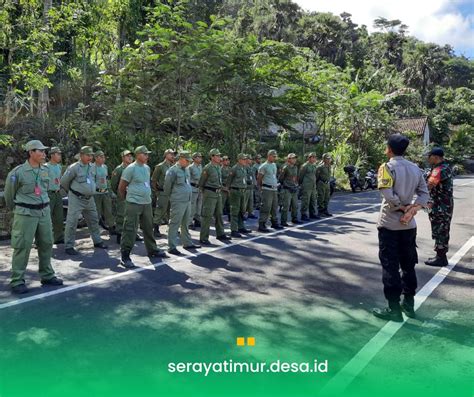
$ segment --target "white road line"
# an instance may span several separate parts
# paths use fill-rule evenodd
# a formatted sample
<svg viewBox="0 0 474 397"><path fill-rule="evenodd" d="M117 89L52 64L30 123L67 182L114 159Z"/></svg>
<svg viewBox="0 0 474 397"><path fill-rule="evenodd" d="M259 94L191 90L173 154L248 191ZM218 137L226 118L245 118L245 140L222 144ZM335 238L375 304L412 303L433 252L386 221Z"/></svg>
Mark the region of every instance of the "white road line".
<svg viewBox="0 0 474 397"><path fill-rule="evenodd" d="M405 323L407 318L402 323L398 323L390 321L336 374L320 392L320 396L338 396L342 395L351 382L354 380L376 355ZM424 286L415 297L415 311L419 308L435 289L447 276L458 262L464 257L474 245L474 236L471 236L469 240L452 256L447 267L441 268Z"/></svg>
<svg viewBox="0 0 474 397"><path fill-rule="evenodd" d="M233 243L220 246L204 251L200 251L195 254L191 254L173 259L162 261L156 264L149 265L118 273L77 284L59 288L54 290L7 302L0 304L0 310L14 306L60 294L113 280L144 271L145 270L152 270L159 266L167 265L214 252L226 249L235 246L244 245L253 241L275 235L285 233L285 232L306 227L315 224L336 219L367 210L380 205L381 204L374 204L356 210L335 215L330 218L325 218L311 222L305 223L297 226L259 235Z"/></svg>
<svg viewBox="0 0 474 397"><path fill-rule="evenodd" d="M459 186L464 186L474 183L474 181L472 181L462 184L456 185Z"/></svg>

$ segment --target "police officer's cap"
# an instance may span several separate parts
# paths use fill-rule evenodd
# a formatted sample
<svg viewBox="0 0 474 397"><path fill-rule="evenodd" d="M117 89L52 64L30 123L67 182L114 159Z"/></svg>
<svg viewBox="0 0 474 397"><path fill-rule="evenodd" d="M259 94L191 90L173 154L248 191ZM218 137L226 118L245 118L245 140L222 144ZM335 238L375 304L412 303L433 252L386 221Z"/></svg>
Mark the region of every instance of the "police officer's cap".
<svg viewBox="0 0 474 397"><path fill-rule="evenodd" d="M101 150L99 150L95 152L94 156L97 157L101 156L105 156L105 153Z"/></svg>
<svg viewBox="0 0 474 397"><path fill-rule="evenodd" d="M175 150L171 149L167 149L166 151L165 149L164 155L166 156L168 154L174 154L174 155L176 154Z"/></svg>
<svg viewBox="0 0 474 397"><path fill-rule="evenodd" d="M433 147L428 153L428 157L433 155L435 156L444 157L444 150L442 148L438 147Z"/></svg>
<svg viewBox="0 0 474 397"><path fill-rule="evenodd" d="M179 151L178 157L180 158L184 158L189 161L193 160L192 159L191 154L189 151L181 151L180 153Z"/></svg>
<svg viewBox="0 0 474 397"><path fill-rule="evenodd" d="M125 150L121 152L121 157L127 156L128 155L133 153L129 150Z"/></svg>
<svg viewBox="0 0 474 397"><path fill-rule="evenodd" d="M244 160L248 159L248 155L244 153L239 153L237 157L238 160Z"/></svg>
<svg viewBox="0 0 474 397"><path fill-rule="evenodd" d="M297 155L294 153L289 153L287 156L288 159L297 158Z"/></svg>
<svg viewBox="0 0 474 397"><path fill-rule="evenodd" d="M41 141L37 140L31 140L25 144L25 151L36 150L45 150L49 148L45 146L44 146Z"/></svg>
<svg viewBox="0 0 474 397"><path fill-rule="evenodd" d="M267 154L267 156L277 156L277 151L272 149L273 150L269 150Z"/></svg>
<svg viewBox="0 0 474 397"><path fill-rule="evenodd" d="M222 160L225 161L225 160L229 160L229 156L225 155L226 156L222 156Z"/></svg>
<svg viewBox="0 0 474 397"><path fill-rule="evenodd" d="M91 146L82 146L80 150L80 154L92 155L94 154L93 149Z"/></svg>
<svg viewBox="0 0 474 397"><path fill-rule="evenodd" d="M196 152L192 154L192 158L194 159L198 157L202 157L202 154L200 152Z"/></svg>
<svg viewBox="0 0 474 397"><path fill-rule="evenodd" d="M61 149L59 147L55 146L56 147L52 147L49 152L51 154L59 153L60 154L62 153Z"/></svg>
<svg viewBox="0 0 474 397"><path fill-rule="evenodd" d="M392 134L394 135L390 135L387 141L387 145L395 152L393 153L404 153L409 144L409 138L401 134Z"/></svg>
<svg viewBox="0 0 474 397"><path fill-rule="evenodd" d="M135 148L135 154L148 154L153 153L147 149L146 146L142 145Z"/></svg>
<svg viewBox="0 0 474 397"><path fill-rule="evenodd" d="M221 154L219 150L220 149L213 148L215 149L211 149L209 153L210 156L220 156Z"/></svg>

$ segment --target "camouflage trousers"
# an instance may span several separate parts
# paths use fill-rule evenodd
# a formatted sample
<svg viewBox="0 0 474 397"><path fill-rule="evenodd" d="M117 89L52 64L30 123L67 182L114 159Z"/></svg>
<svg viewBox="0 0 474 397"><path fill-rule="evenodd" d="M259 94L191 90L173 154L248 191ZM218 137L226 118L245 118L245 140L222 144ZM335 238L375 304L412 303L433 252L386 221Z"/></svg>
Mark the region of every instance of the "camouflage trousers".
<svg viewBox="0 0 474 397"><path fill-rule="evenodd" d="M446 209L442 211L432 211L429 213L429 217L431 224L432 233L432 237L435 242L434 250L445 255L448 251L449 245L449 239L450 227L452 216L452 209Z"/></svg>

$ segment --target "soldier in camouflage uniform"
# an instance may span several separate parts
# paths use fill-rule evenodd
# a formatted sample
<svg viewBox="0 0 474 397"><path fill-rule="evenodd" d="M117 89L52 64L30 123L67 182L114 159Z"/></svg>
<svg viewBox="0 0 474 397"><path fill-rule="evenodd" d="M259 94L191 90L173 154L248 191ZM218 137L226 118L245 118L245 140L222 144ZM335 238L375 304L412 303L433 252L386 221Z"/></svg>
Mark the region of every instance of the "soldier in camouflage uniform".
<svg viewBox="0 0 474 397"><path fill-rule="evenodd" d="M307 221L311 219L319 219L317 212L317 201L316 178L316 154L312 152L308 154L306 162L301 166L299 174L299 182L301 189L301 221Z"/></svg>
<svg viewBox="0 0 474 397"><path fill-rule="evenodd" d="M247 212L247 218L252 219L258 219L254 214L254 191L256 184L256 175L254 172L251 156L247 156L246 165L245 170L246 168L247 178L246 182L247 184L247 188L245 196L245 212Z"/></svg>
<svg viewBox="0 0 474 397"><path fill-rule="evenodd" d="M112 198L109 190L108 181L108 168L105 162L105 156L104 151L100 150L95 153L95 171L96 193L94 198L99 219L99 223L104 229L109 230L110 235L115 235L116 233L115 218L112 212Z"/></svg>
<svg viewBox="0 0 474 397"><path fill-rule="evenodd" d="M252 170L254 178L254 190L253 188L254 196L254 208L258 210L260 210L261 202L261 193L258 187L257 182L257 177L259 168L261 164L261 155L256 155L254 159L254 163L252 166Z"/></svg>
<svg viewBox="0 0 474 397"><path fill-rule="evenodd" d="M63 205L62 196L60 192L60 182L62 171L62 167L61 163L62 159L62 153L59 147L52 147L50 151L50 160L46 165L48 169L49 179L48 194L50 201L50 207L53 229L54 244L64 244L64 224Z"/></svg>
<svg viewBox="0 0 474 397"><path fill-rule="evenodd" d="M317 196L318 207L318 211L319 215L329 217L333 215L328 212L328 208L330 197L330 188L329 184L331 175L331 165L332 159L330 153L325 153L322 157L322 161L318 165L316 169Z"/></svg>
<svg viewBox="0 0 474 397"><path fill-rule="evenodd" d="M229 223L231 221L230 204L230 193L225 185L225 181L226 182L231 170L230 164L230 160L228 156L223 156L221 160L221 166L222 180L224 185L222 192L222 200L223 214L228 216Z"/></svg>
<svg viewBox="0 0 474 397"><path fill-rule="evenodd" d="M168 223L170 206L169 205L169 198L165 195L163 190L165 177L167 170L174 164L175 156L175 152L171 149L167 149L164 153L164 161L155 166L152 176L152 182L151 187L157 198L153 221L154 225L154 233L155 237L161 237L160 225Z"/></svg>
<svg viewBox="0 0 474 397"><path fill-rule="evenodd" d="M192 189L191 211L191 215L189 221L190 223L189 228L193 229L201 226L202 195L201 191L200 191L198 186L199 182L202 172L202 154L198 152L194 152L192 156L193 162L188 168L190 175L190 182Z"/></svg>
<svg viewBox="0 0 474 397"><path fill-rule="evenodd" d="M438 147L432 149L428 154L428 161L432 167L428 177L428 186L430 193L430 199L428 204L429 210L429 218L431 223L432 233L432 237L435 242L435 248L436 256L425 261L426 265L440 267L448 265L447 254L449 246L449 237L450 227L453 211L453 178L451 168L444 158L444 150Z"/></svg>
<svg viewBox="0 0 474 397"><path fill-rule="evenodd" d="M283 166L279 175L279 179L282 189L281 195L282 197L281 222L281 226L289 226L287 222L288 214L291 208L292 223L297 224L301 223L298 219L297 215L298 205L298 168L296 165L297 156L294 152L287 155L287 163Z"/></svg>

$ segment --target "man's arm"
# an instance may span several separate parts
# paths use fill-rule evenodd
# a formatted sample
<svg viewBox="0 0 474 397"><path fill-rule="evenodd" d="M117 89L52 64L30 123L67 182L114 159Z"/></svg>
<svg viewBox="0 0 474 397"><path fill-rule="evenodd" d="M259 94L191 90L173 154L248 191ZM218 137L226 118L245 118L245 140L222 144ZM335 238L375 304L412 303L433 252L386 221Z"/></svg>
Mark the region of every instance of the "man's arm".
<svg viewBox="0 0 474 397"><path fill-rule="evenodd" d="M75 170L72 165L70 166L69 166L64 174L61 178L60 184L63 189L67 192L69 191L70 187L70 185L75 176Z"/></svg>
<svg viewBox="0 0 474 397"><path fill-rule="evenodd" d="M129 182L123 179L120 179L119 185L118 188L118 193L121 199L125 200L126 198L127 188L129 184Z"/></svg>
<svg viewBox="0 0 474 397"><path fill-rule="evenodd" d="M169 169L165 175L164 185L163 187L164 191L164 195L169 196L171 193L172 188L176 178L176 174L174 171L170 170Z"/></svg>
<svg viewBox="0 0 474 397"><path fill-rule="evenodd" d="M206 169L205 168L202 172L198 185L201 190L204 187L207 181L208 177L208 173Z"/></svg>
<svg viewBox="0 0 474 397"><path fill-rule="evenodd" d="M13 210L15 205L14 200L16 193L18 189L18 177L16 174L16 169L14 169L8 174L6 182L4 195L6 206L9 210Z"/></svg>

